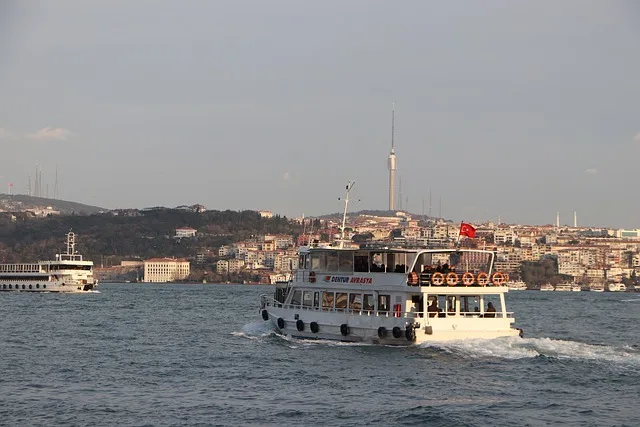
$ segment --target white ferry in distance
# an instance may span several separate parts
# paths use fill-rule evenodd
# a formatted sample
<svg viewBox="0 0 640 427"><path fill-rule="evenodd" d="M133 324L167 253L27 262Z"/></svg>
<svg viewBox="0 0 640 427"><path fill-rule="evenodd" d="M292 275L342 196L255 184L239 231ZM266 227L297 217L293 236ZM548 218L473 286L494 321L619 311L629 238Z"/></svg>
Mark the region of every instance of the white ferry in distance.
<svg viewBox="0 0 640 427"><path fill-rule="evenodd" d="M554 291L554 286L549 283L545 283L540 286L540 291Z"/></svg>
<svg viewBox="0 0 640 427"><path fill-rule="evenodd" d="M505 274L493 271L495 255L492 251L469 249L419 249L363 246L359 247L346 247L342 238L338 247L300 247L298 268L289 282L276 284L275 295L262 295L260 309L263 320L270 322L279 333L297 338L333 340L379 344L397 345L465 339L522 336L522 330L511 326L515 321L513 313L507 311L505 297L509 289L505 284ZM350 183L347 188L342 229L343 238L345 225Z"/></svg>
<svg viewBox="0 0 640 427"><path fill-rule="evenodd" d="M75 235L72 231L67 236L67 244L66 253L56 254L55 260L41 261L34 263L10 264L0 264L0 291L49 292L61 292L70 293L85 292L93 289L98 285L93 276L93 262L83 260L82 256L75 249Z"/></svg>
<svg viewBox="0 0 640 427"><path fill-rule="evenodd" d="M571 283L559 283L555 286L554 290L557 291L572 291L573 284Z"/></svg>
<svg viewBox="0 0 640 427"><path fill-rule="evenodd" d="M510 290L527 290L527 286L525 282L521 280L517 280L519 281L508 281L505 286L508 286Z"/></svg>

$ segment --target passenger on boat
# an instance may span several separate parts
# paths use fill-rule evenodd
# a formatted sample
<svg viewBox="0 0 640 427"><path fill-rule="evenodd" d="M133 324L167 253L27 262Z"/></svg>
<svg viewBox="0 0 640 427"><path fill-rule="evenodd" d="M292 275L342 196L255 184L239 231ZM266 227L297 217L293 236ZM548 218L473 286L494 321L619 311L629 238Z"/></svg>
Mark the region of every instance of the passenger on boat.
<svg viewBox="0 0 640 427"><path fill-rule="evenodd" d="M492 302L489 302L487 306L487 309L484 315L485 318L495 318L496 310Z"/></svg>
<svg viewBox="0 0 640 427"><path fill-rule="evenodd" d="M431 317L435 317L442 311L438 306L438 302L436 298L434 298L431 303L428 307L427 312L428 310L428 316Z"/></svg>
<svg viewBox="0 0 640 427"><path fill-rule="evenodd" d="M443 272L443 268L440 262L441 261L438 261L436 267L436 272L444 273Z"/></svg>
<svg viewBox="0 0 640 427"><path fill-rule="evenodd" d="M446 274L450 272L450 268L448 263L445 263L442 267L442 273L446 275Z"/></svg>

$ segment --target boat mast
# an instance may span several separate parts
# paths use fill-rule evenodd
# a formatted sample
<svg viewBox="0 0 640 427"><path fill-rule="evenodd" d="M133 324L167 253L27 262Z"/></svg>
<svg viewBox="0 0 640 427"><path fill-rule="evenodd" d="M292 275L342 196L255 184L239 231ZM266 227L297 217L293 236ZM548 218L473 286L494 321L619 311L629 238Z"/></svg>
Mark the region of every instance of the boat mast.
<svg viewBox="0 0 640 427"><path fill-rule="evenodd" d="M354 187L355 181L349 181L346 187L346 193L344 202L345 202L343 217L341 229L340 248L343 248L344 246L345 229L346 223L346 216L348 207L349 199L349 194L350 190Z"/></svg>

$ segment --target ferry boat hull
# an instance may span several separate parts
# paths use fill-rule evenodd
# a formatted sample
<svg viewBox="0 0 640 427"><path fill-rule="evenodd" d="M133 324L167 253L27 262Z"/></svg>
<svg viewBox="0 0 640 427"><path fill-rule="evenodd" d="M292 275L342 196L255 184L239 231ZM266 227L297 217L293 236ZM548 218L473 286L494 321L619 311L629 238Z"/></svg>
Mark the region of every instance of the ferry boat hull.
<svg viewBox="0 0 640 427"><path fill-rule="evenodd" d="M72 281L52 280L46 280L49 278L45 278L42 280L32 280L28 281L12 280L0 280L0 291L41 292L64 293L70 293L85 292L93 290L97 285L94 283L84 283L80 282L76 283Z"/></svg>
<svg viewBox="0 0 640 427"><path fill-rule="evenodd" d="M263 315L277 332L283 335L299 339L326 340L388 345L409 345L433 342L441 342L472 339L491 339L503 337L522 337L523 331L509 327L514 319L483 319L480 326L477 320L480 315L468 318L451 316L427 318L405 317L384 317L372 315L332 315L315 312L296 313L292 315L291 310L271 307L262 309ZM314 322L317 332L311 330Z"/></svg>

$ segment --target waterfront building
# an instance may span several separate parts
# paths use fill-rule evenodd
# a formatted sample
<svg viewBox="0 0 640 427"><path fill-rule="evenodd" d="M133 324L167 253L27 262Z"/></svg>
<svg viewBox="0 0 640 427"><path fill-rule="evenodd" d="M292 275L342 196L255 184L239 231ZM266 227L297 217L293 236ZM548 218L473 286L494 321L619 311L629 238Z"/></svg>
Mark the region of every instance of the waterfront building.
<svg viewBox="0 0 640 427"><path fill-rule="evenodd" d="M190 273L190 262L184 259L168 258L154 258L144 261L144 282L153 282L157 283L172 282L186 279Z"/></svg>

